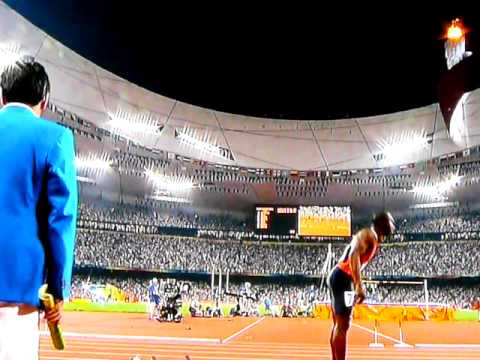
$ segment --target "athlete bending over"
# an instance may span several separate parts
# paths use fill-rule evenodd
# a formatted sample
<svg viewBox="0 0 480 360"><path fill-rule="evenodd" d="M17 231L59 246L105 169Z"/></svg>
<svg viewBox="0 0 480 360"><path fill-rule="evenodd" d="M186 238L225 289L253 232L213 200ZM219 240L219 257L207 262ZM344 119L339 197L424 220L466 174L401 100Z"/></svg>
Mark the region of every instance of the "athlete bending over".
<svg viewBox="0 0 480 360"><path fill-rule="evenodd" d="M352 240L345 250L339 262L333 269L329 275L328 280L328 284L331 294L333 314L333 325L330 340L332 356L332 360L345 360L346 354L347 334L350 324L352 309L355 304L361 304L365 298L361 276L361 273L364 268L374 257L378 253L380 245L384 239L395 231L395 221L389 212L384 212L379 214L374 218L372 226L361 230L353 236Z"/></svg>

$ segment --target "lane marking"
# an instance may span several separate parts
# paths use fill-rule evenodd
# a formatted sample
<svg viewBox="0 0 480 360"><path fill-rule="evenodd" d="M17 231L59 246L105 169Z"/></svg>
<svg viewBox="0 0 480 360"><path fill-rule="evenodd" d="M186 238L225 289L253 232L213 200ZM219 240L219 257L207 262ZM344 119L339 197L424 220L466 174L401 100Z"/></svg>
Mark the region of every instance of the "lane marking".
<svg viewBox="0 0 480 360"><path fill-rule="evenodd" d="M349 358L355 359L384 360L392 360L396 359L401 360L405 359L405 354L396 353L399 357L380 351L372 350L370 354L358 354L349 352ZM437 360L441 359L448 360L473 360L469 357L447 354L441 357L431 354L424 354L419 356L414 354L409 354L407 359L418 360ZM203 355L194 355L194 359L205 359L212 360L216 359L221 360L241 360L247 358L242 354L232 354L229 356L218 355L214 352ZM304 355L302 356L286 354L282 354L281 359L291 359L306 358L319 359L318 355ZM96 352L97 355L109 355L108 359L112 360L117 358L120 354L120 358L124 358L125 354L102 352ZM166 358L168 359L177 358L176 356L170 353L158 353L154 354L149 354L149 356L154 356L157 358ZM279 356L263 356L259 353L260 357L246 357L250 360L270 360L279 359ZM77 356L81 356L85 354L91 354L91 352L75 353ZM64 359L72 360L72 357L65 357ZM49 356L45 355L40 358L43 359ZM48 352L54 353L56 351L53 350ZM135 352L132 352L132 355L127 356L134 356ZM145 354L137 353L137 355L143 355ZM55 357L55 359L62 359L59 357Z"/></svg>
<svg viewBox="0 0 480 360"><path fill-rule="evenodd" d="M272 352L267 354L260 352L237 352L233 351L228 355L224 352L219 353L213 348L211 352L194 350L198 345L195 345L191 352L195 359L224 360L235 360L249 358L249 359L266 360L278 359L280 355L283 359L298 358L313 358L318 359L320 354L303 354L284 352ZM74 359L70 354L75 355L75 359L83 358L80 359L97 360L86 356L93 354L98 356L107 355L110 360L124 358L126 352L121 353L109 352L101 348L94 352L77 350L77 351L68 350L64 353L66 357L59 357L63 355L54 350L45 350L41 351L41 359L55 360ZM468 355L475 353L470 350L461 354L445 351L440 354L434 355L437 351L434 349L428 353L424 353L425 349L412 349L407 356L411 360L471 360L474 358ZM367 348L361 350L357 348L355 349L350 349L349 354L352 359L386 360L405 359L405 355L404 351L389 350L385 349L379 351L371 350ZM169 352L162 349L156 349L155 354L148 354L161 358L171 359L177 357L172 353L188 353L189 351L184 352L179 349ZM132 348L128 352L132 354L144 355L144 351ZM328 356L330 350L324 345L325 356ZM226 346L225 349L230 349L230 346ZM253 355L246 357L247 353Z"/></svg>
<svg viewBox="0 0 480 360"><path fill-rule="evenodd" d="M121 335L99 334L78 333L72 332L65 332L62 334L66 337L78 338L83 339L96 339L113 340L111 339L120 340L147 341L170 342L198 343L219 344L221 343L221 339L203 338L174 337L143 336L129 335ZM40 336L50 336L48 331L40 331Z"/></svg>
<svg viewBox="0 0 480 360"><path fill-rule="evenodd" d="M46 359L51 360L62 360L68 359L64 357L46 356L42 355L40 358L42 360ZM87 358L83 357L81 358L68 358L70 360L102 360L104 359L94 358Z"/></svg>
<svg viewBox="0 0 480 360"><path fill-rule="evenodd" d="M413 345L408 344L404 342L398 340L394 338L377 331L377 335L384 338L392 341L398 344L404 345L410 347L408 348L413 348ZM369 328L364 327L360 325L356 324L352 322L352 324L351 325L368 332L374 335L375 333L375 331L374 331Z"/></svg>
<svg viewBox="0 0 480 360"><path fill-rule="evenodd" d="M228 337L222 340L221 341L222 344L225 344L229 342L240 335L257 325L264 320L265 320L265 317L262 317L253 323L240 330Z"/></svg>
<svg viewBox="0 0 480 360"><path fill-rule="evenodd" d="M480 350L480 344L444 344L438 343L440 344L433 344L435 343L429 344L422 343L418 344L415 344L415 347L422 348L459 348L476 349Z"/></svg>

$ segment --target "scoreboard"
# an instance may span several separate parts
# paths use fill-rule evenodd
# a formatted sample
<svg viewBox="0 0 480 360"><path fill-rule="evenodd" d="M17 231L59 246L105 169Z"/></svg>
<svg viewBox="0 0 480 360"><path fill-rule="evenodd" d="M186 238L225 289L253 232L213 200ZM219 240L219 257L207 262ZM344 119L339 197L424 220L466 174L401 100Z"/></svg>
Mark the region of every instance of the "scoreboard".
<svg viewBox="0 0 480 360"><path fill-rule="evenodd" d="M294 236L298 234L299 236L322 237L347 237L351 236L351 211L350 207L338 206L296 206L258 205L255 210L256 212L256 233L259 235L275 235Z"/></svg>
<svg viewBox="0 0 480 360"><path fill-rule="evenodd" d="M350 207L329 206L300 206L298 212L298 234L301 236L326 236L347 237L351 236L351 211Z"/></svg>
<svg viewBox="0 0 480 360"><path fill-rule="evenodd" d="M298 208L290 206L256 206L256 233L264 235L295 235L297 226L297 216Z"/></svg>

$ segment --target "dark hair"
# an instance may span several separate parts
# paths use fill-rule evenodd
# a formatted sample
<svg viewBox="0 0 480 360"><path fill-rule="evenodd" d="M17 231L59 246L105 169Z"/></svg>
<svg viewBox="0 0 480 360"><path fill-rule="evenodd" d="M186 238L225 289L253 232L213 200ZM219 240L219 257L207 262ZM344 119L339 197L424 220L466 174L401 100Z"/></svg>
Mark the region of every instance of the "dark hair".
<svg viewBox="0 0 480 360"><path fill-rule="evenodd" d="M392 216L389 212L383 212L376 215L373 220L373 224L376 232L381 234L385 236L388 236L392 234L395 229L395 224L394 220Z"/></svg>
<svg viewBox="0 0 480 360"><path fill-rule="evenodd" d="M0 82L0 86L2 89L2 95L6 103L13 102L18 102L33 106L38 104L43 100L47 100L50 93L50 82L47 74L43 66L31 57L22 57L13 64L7 67L1 75Z"/></svg>

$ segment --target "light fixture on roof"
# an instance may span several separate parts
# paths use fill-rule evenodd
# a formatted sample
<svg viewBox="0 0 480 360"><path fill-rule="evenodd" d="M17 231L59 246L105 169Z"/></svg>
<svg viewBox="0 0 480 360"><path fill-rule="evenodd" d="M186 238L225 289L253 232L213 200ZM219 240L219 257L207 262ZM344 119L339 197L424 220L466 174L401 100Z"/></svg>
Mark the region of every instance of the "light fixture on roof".
<svg viewBox="0 0 480 360"><path fill-rule="evenodd" d="M447 202L441 201L439 202L428 203L420 204L414 204L409 206L410 209L422 209L439 208L452 207L456 207L460 206L458 201L454 202Z"/></svg>
<svg viewBox="0 0 480 360"><path fill-rule="evenodd" d="M98 155L94 154L90 154L86 156L77 156L75 159L75 164L78 170L88 170L96 172L102 172L108 170L110 167L110 162L108 154Z"/></svg>
<svg viewBox="0 0 480 360"><path fill-rule="evenodd" d="M444 201L448 199L448 195L451 191L459 182L462 178L457 174L451 174L445 179L435 184L427 184L416 186L411 190L414 194L422 198L429 199L427 200Z"/></svg>
<svg viewBox="0 0 480 360"><path fill-rule="evenodd" d="M186 198L172 196L166 195L154 195L152 196L148 196L149 199L153 200L166 202L181 203L185 203L189 204L193 202L190 199Z"/></svg>
<svg viewBox="0 0 480 360"><path fill-rule="evenodd" d="M234 160L233 156L230 150L226 148L212 144L210 139L208 139L208 135L205 133L203 140L199 139L193 135L190 135L186 130L182 131L175 129L175 137L181 144L189 146L196 150L201 154L206 154L228 160Z"/></svg>
<svg viewBox="0 0 480 360"><path fill-rule="evenodd" d="M94 184L95 184L95 180L91 178L87 177L79 176L77 176L77 181L85 183Z"/></svg>
<svg viewBox="0 0 480 360"><path fill-rule="evenodd" d="M193 182L189 179L185 177L175 177L164 175L165 174L156 173L151 170L146 170L145 174L148 179L153 183L157 191L165 190L171 192L183 192L190 191L194 186Z"/></svg>
<svg viewBox="0 0 480 360"><path fill-rule="evenodd" d="M24 56L24 55L19 44L11 43L0 43L0 75L4 71L9 67L15 65L16 62Z"/></svg>
<svg viewBox="0 0 480 360"><path fill-rule="evenodd" d="M429 144L429 138L425 132L407 131L387 139L381 139L378 143L380 150L374 157L377 160L382 161L386 165L398 165L408 161L407 156L425 150Z"/></svg>
<svg viewBox="0 0 480 360"><path fill-rule="evenodd" d="M149 114L141 113L133 113L123 110L118 110L114 113L108 113L109 119L108 124L111 128L113 132L118 133L127 137L131 134L152 135L160 134L164 126L158 124L158 121Z"/></svg>

